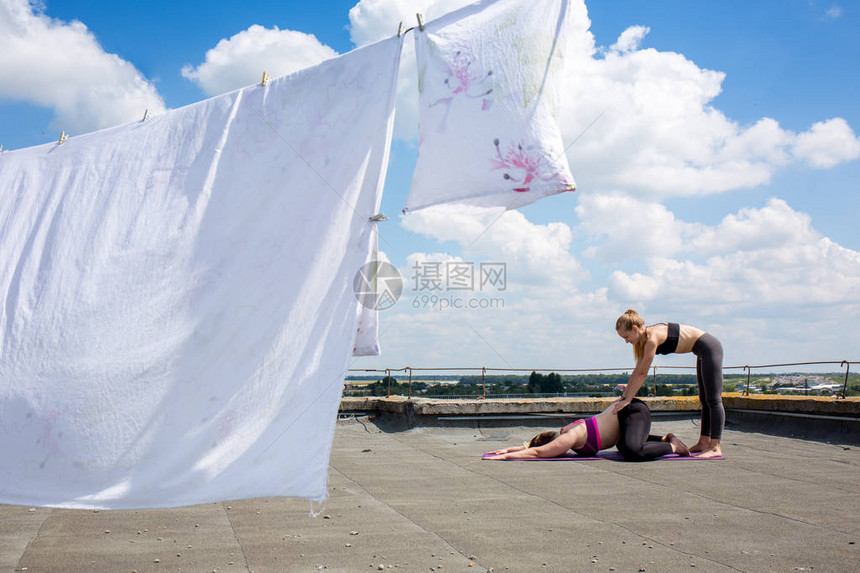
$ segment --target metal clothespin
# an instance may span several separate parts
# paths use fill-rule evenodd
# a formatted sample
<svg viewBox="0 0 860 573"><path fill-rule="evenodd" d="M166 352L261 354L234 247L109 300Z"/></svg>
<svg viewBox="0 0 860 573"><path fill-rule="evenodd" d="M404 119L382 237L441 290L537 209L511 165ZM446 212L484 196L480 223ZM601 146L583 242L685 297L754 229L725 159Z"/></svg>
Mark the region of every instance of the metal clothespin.
<svg viewBox="0 0 860 573"><path fill-rule="evenodd" d="M378 222L387 221L388 217L383 213L379 213L375 215L370 217L369 216L369 221L374 222Z"/></svg>
<svg viewBox="0 0 860 573"><path fill-rule="evenodd" d="M416 13L419 29L420 31L424 31L424 27L422 17L420 13Z"/></svg>
<svg viewBox="0 0 860 573"><path fill-rule="evenodd" d="M148 109L146 109L144 113L143 117L141 121L141 123L145 122L148 118Z"/></svg>
<svg viewBox="0 0 860 573"><path fill-rule="evenodd" d="M62 143L68 139L68 135L64 132L66 131L62 131L61 135L58 140L58 145L62 144Z"/></svg>
<svg viewBox="0 0 860 573"><path fill-rule="evenodd" d="M260 85L264 87L266 86L268 81L271 77L264 69L262 76L261 84Z"/></svg>
<svg viewBox="0 0 860 573"><path fill-rule="evenodd" d="M401 37L403 29L403 23L402 20L399 24L397 33L397 37Z"/></svg>

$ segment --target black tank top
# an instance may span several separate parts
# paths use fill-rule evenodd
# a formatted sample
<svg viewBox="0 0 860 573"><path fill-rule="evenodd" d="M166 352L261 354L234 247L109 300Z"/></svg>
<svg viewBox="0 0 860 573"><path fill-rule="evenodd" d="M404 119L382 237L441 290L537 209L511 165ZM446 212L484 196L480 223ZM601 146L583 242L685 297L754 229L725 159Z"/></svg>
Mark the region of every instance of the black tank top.
<svg viewBox="0 0 860 573"><path fill-rule="evenodd" d="M678 323L667 323L668 333L666 340L656 348L656 354L669 354L675 352L678 346L680 329Z"/></svg>

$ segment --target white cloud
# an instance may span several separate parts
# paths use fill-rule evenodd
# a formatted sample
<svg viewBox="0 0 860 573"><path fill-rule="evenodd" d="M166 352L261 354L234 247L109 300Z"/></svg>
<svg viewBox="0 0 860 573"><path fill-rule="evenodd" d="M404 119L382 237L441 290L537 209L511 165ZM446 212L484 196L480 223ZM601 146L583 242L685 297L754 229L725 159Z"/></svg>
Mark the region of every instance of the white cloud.
<svg viewBox="0 0 860 573"><path fill-rule="evenodd" d="M765 207L759 209L753 208L741 208L737 215L731 214L726 216L717 227L704 228L690 240L687 250L700 254L727 253L738 251L756 251L770 249L781 249L814 244L822 237L812 228L810 218L807 214L793 210L785 201L778 199L770 199Z"/></svg>
<svg viewBox="0 0 860 573"><path fill-rule="evenodd" d="M574 27L574 33L582 35L582 40L569 43L567 73L560 88L568 103L562 108L562 128L565 141L571 142L580 137L567 153L580 188L612 188L659 198L714 193L757 186L769 182L775 170L798 158L815 167L826 168L858 157L860 142L843 119L837 118L815 125L808 131L798 134L780 127L777 121L766 117L749 126L742 126L711 105L721 91L725 73L700 68L681 54L640 47L648 28L635 25L624 32L610 50L597 49L588 31ZM598 117L593 126L582 133Z"/></svg>
<svg viewBox="0 0 860 573"><path fill-rule="evenodd" d="M860 157L860 138L856 137L852 129L843 118L835 118L822 122L815 123L809 131L798 135L792 151L796 157L806 162L814 168L827 169L845 161L849 161Z"/></svg>
<svg viewBox="0 0 860 573"><path fill-rule="evenodd" d="M744 208L723 218L718 225L710 226L682 221L662 205L622 195L582 195L577 210L583 230L595 239L585 252L609 265L631 258L647 261L647 272L633 273L617 269L608 280L610 298L633 303L666 299L694 308L699 305L794 304L833 304L854 302L860 282L860 253L843 248L815 230L808 215L793 209L783 200L771 199L762 208Z"/></svg>
<svg viewBox="0 0 860 573"><path fill-rule="evenodd" d="M843 15L843 9L839 6L834 4L825 11L825 19L835 20L839 18Z"/></svg>
<svg viewBox="0 0 860 573"><path fill-rule="evenodd" d="M860 253L840 246L813 229L808 216L793 210L784 201L773 199L762 209L743 209L736 215L729 215L715 228L705 228L684 247L690 258L681 261L660 255L648 258L648 273L614 272L609 281L610 296L633 301L670 300L678 306L691 308L706 305L729 309L748 306L791 305L804 308L810 305L857 305L857 293L860 288ZM696 262L703 254L714 254L702 262Z"/></svg>
<svg viewBox="0 0 860 573"><path fill-rule="evenodd" d="M742 208L735 214L728 214L717 227L681 221L664 205L621 194L581 194L576 211L581 221L580 228L593 239L584 254L611 263L632 259L667 257L680 254L700 257L732 253L738 251L753 251L775 248L790 248L814 243L822 237L813 229L808 215L794 210L783 200L772 198L763 208Z"/></svg>
<svg viewBox="0 0 860 573"><path fill-rule="evenodd" d="M247 29L219 42L215 47L207 51L204 62L196 67L186 65L182 70L182 75L196 83L209 95L215 95L243 87L260 81L264 69L273 77L279 77L310 66L337 55L336 51L318 41L313 35L291 30L269 29L259 25L252 25Z"/></svg>
<svg viewBox="0 0 860 573"><path fill-rule="evenodd" d="M463 257L479 258L508 264L509 281L516 283L539 284L550 284L556 281L567 284L574 284L587 277L587 273L569 251L573 236L572 230L564 223L550 223L543 225L532 223L519 211L508 211L488 210L482 213L466 212L456 208L439 207L408 214L402 218L401 225L411 231L441 241L457 241L463 249Z"/></svg>
<svg viewBox="0 0 860 573"><path fill-rule="evenodd" d="M621 194L605 194L581 193L576 211L581 221L581 228L593 239L605 239L604 243L591 246L585 252L586 256L607 261L614 261L651 256L657 254L670 255L682 250L686 240L700 231L700 225L682 222L676 219L673 213L661 204L644 200Z"/></svg>
<svg viewBox="0 0 860 573"><path fill-rule="evenodd" d="M26 102L53 109L55 114L51 127L73 133L80 133L140 119L147 108L151 115L164 112L164 103L152 84L147 81L133 65L116 55L105 52L91 32L79 21L65 22L50 18L33 4L24 0L0 0L0 97Z"/></svg>
<svg viewBox="0 0 860 573"><path fill-rule="evenodd" d="M609 48L615 52L625 53L639 49L644 38L650 31L650 28L643 26L631 26L624 31L619 37L616 43Z"/></svg>

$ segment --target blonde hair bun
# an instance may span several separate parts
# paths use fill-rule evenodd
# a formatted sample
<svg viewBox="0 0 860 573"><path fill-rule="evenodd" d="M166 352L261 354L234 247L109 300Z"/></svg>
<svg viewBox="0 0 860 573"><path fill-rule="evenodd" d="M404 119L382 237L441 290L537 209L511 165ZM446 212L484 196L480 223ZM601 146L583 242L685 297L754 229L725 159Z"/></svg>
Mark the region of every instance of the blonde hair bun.
<svg viewBox="0 0 860 573"><path fill-rule="evenodd" d="M628 309L625 313L618 318L616 322L616 330L625 332L629 330L632 330L633 326L644 327L644 320L634 309Z"/></svg>

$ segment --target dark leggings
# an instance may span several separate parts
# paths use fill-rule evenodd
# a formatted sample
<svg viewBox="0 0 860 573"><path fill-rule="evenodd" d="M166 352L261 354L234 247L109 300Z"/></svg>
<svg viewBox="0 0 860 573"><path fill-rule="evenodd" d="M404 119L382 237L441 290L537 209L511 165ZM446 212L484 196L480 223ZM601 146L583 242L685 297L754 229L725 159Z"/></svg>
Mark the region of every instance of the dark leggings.
<svg viewBox="0 0 860 573"><path fill-rule="evenodd" d="M720 439L725 421L725 413L721 398L723 386L722 366L723 358L723 351L721 343L712 335L705 333L694 344L692 351L697 357L697 376L699 395L702 408L701 428L700 433L713 439Z"/></svg>
<svg viewBox="0 0 860 573"><path fill-rule="evenodd" d="M616 446L627 461L648 461L673 452L669 442L663 442L660 436L650 435L651 419L650 411L644 402L634 397L629 405L618 413L618 418L620 429L620 437Z"/></svg>

